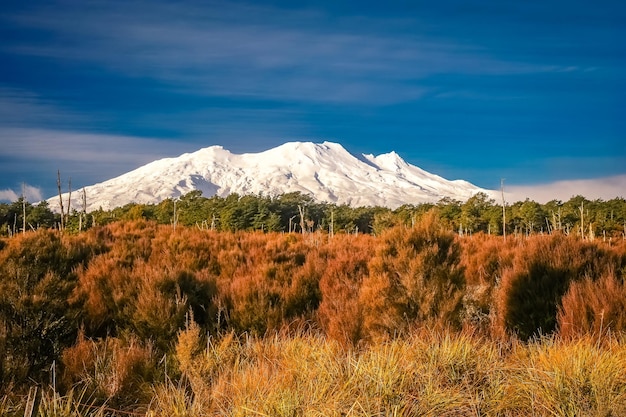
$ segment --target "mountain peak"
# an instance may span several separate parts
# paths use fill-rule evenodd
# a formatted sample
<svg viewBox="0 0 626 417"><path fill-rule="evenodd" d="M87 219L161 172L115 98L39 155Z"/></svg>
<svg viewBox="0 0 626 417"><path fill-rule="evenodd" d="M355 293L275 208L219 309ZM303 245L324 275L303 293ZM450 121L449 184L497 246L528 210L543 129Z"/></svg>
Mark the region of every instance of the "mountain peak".
<svg viewBox="0 0 626 417"><path fill-rule="evenodd" d="M234 154L220 145L211 146L173 158L168 158L156 161L113 179L85 188L88 201L88 212L99 208L110 209L130 203L154 204L168 198L174 198L194 190L200 190L205 197L216 196L225 197L230 193L249 194L278 195L290 192L300 192L320 201L357 206L386 206L392 208L405 204L416 204L437 201L445 197L464 200L479 192L489 192L464 181L450 181L409 164L394 151L376 156L370 155L355 156L338 143L326 141L322 143L295 141L258 153ZM58 197L48 199L51 208L58 208ZM77 208L78 200L71 205Z"/></svg>
<svg viewBox="0 0 626 417"><path fill-rule="evenodd" d="M322 153L330 151L340 151L347 152L342 145L333 142L325 141L321 143L317 143L309 141L293 141L291 142L287 142L275 148L268 150L268 152L279 150L287 150L296 151L304 153L311 153L313 152Z"/></svg>

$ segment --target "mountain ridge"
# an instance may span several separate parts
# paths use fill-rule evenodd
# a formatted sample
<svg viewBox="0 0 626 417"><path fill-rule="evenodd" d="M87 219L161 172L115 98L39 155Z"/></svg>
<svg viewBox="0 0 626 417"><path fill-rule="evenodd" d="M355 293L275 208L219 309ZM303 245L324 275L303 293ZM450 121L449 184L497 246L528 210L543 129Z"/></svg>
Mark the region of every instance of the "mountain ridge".
<svg viewBox="0 0 626 417"><path fill-rule="evenodd" d="M415 204L438 201L445 197L464 200L481 191L492 196L492 191L483 189L463 180L448 180L408 163L394 151L375 156L371 154L353 155L340 144L326 141L321 143L295 141L286 143L261 152L236 154L217 144L175 157L159 159L117 177L86 187L87 211L102 209L108 210L131 203L154 204L169 198L176 198L191 191L200 190L205 197L217 196L224 197L232 193L244 194L260 194L273 196L298 191L310 196L318 201L355 206L383 206L393 208L406 204ZM71 207L82 209L79 193L75 192L72 196ZM59 210L58 195L47 200L53 210ZM66 202L69 196L66 192L62 197Z"/></svg>

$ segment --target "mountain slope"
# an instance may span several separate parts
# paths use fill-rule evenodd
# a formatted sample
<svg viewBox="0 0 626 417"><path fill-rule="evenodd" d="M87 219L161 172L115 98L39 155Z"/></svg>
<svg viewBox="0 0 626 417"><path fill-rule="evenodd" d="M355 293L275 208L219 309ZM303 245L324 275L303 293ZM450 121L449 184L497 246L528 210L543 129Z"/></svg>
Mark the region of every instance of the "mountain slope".
<svg viewBox="0 0 626 417"><path fill-rule="evenodd" d="M465 200L478 192L490 192L462 180L450 181L409 164L394 152L377 156L370 155L354 156L339 144L328 142L317 144L309 142L290 142L261 153L234 154L220 146L212 146L174 158L167 158L155 161L123 175L86 188L88 212L100 208L107 210L130 203L157 203L165 199L178 197L194 190L201 190L206 198L215 195L224 197L232 193L274 195L297 191L321 201L358 206L384 206L394 208L404 204L413 204L437 201L444 197ZM73 192L72 197L72 207L81 208L79 192ZM48 201L52 209L58 210L58 197L52 197ZM65 193L64 202L69 197Z"/></svg>

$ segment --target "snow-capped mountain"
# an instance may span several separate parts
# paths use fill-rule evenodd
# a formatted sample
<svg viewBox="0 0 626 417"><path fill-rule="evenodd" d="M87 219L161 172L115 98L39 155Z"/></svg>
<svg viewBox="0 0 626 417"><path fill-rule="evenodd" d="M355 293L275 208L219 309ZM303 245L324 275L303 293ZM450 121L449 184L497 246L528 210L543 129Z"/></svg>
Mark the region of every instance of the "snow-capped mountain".
<svg viewBox="0 0 626 417"><path fill-rule="evenodd" d="M450 181L407 163L395 152L379 155L353 155L337 143L290 142L260 153L234 154L220 146L212 146L174 158L167 158L155 161L118 177L85 188L87 199L87 212L101 208L107 210L130 203L157 203L165 199L178 197L194 190L200 190L206 198L215 195L224 197L232 193L245 194L259 194L273 196L296 191L312 196L315 200L354 206L383 206L394 208L404 204L414 204L437 201L445 197L464 200L479 192L492 193L466 181L460 180ZM72 195L72 208L82 208L81 197L76 190ZM51 208L58 211L59 204L58 196L48 199ZM65 193L64 202L69 197Z"/></svg>

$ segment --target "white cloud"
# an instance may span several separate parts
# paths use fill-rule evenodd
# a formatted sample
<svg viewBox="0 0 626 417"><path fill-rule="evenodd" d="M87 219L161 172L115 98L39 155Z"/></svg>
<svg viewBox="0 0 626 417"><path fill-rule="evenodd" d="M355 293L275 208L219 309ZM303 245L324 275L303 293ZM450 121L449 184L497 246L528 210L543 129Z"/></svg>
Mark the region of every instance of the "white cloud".
<svg viewBox="0 0 626 417"><path fill-rule="evenodd" d="M26 197L26 200L32 203L41 201L43 198L41 189L24 183L23 189L18 192L11 189L0 190L0 201L8 201L13 202L17 200L23 195Z"/></svg>
<svg viewBox="0 0 626 417"><path fill-rule="evenodd" d="M17 200L20 196L14 192L14 191L10 189L6 189L4 190L0 190L0 201L8 201L12 202Z"/></svg>
<svg viewBox="0 0 626 417"><path fill-rule="evenodd" d="M602 178L560 181L544 184L520 186L512 186L506 187L506 197L508 201L522 201L528 198L540 203L545 203L552 200L568 201L572 196L581 195L588 199L592 200L596 199L609 200L618 197L626 198L626 174Z"/></svg>

